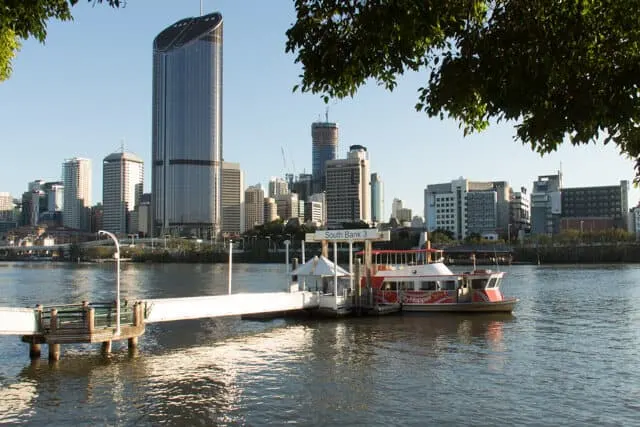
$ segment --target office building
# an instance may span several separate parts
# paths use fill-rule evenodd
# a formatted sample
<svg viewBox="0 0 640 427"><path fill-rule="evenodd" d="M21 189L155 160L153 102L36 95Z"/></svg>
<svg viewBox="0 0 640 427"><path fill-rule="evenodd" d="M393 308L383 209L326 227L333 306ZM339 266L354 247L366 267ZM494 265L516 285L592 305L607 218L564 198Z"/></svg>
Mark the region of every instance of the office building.
<svg viewBox="0 0 640 427"><path fill-rule="evenodd" d="M222 232L229 234L239 234L245 231L244 196L244 174L238 163L223 162L222 169L222 189L221 193L222 213Z"/></svg>
<svg viewBox="0 0 640 427"><path fill-rule="evenodd" d="M466 233L482 235L487 234L496 233L497 225L497 193L494 191L471 191L466 193L466 208L467 212L466 219Z"/></svg>
<svg viewBox="0 0 640 427"><path fill-rule="evenodd" d="M317 226L321 226L323 223L323 207L321 202L315 201L309 201L304 203L304 222L310 222Z"/></svg>
<svg viewBox="0 0 640 427"><path fill-rule="evenodd" d="M326 182L327 228L342 228L344 223L364 222L371 223L370 172L369 160L366 148L360 145L352 145L346 159L330 160L326 162Z"/></svg>
<svg viewBox="0 0 640 427"><path fill-rule="evenodd" d="M90 211L92 204L91 198L92 178L91 163L90 159L82 158L74 158L64 161L63 166L64 203L63 210L63 226L82 231L91 231L90 215Z"/></svg>
<svg viewBox="0 0 640 427"><path fill-rule="evenodd" d="M120 152L110 154L103 159L103 215L102 219L104 229L115 234L125 235L138 233L138 225L136 208L143 193L144 169L143 159L132 153Z"/></svg>
<svg viewBox="0 0 640 427"><path fill-rule="evenodd" d="M626 230L628 215L628 195L629 185L628 181L624 180L618 185L589 187L563 188L561 195L561 229L577 229L593 231L616 228Z"/></svg>
<svg viewBox="0 0 640 427"><path fill-rule="evenodd" d="M329 122L327 116L325 122L318 122L312 123L311 129L312 137L312 173L314 184L313 192L323 192L326 188L326 163L337 158L338 144L338 124Z"/></svg>
<svg viewBox="0 0 640 427"><path fill-rule="evenodd" d="M326 194L327 193L323 192L313 194L308 198L308 202L318 202L321 206L321 215L319 223L320 226L324 226L326 224L327 212Z"/></svg>
<svg viewBox="0 0 640 427"><path fill-rule="evenodd" d="M551 235L560 232L560 218L562 210L561 198L562 182L562 175L559 171L556 175L547 175L539 176L537 181L534 181L531 196L531 234L542 234Z"/></svg>
<svg viewBox="0 0 640 427"><path fill-rule="evenodd" d="M371 219L373 224L376 224L384 222L386 218L384 216L384 187L382 179L378 173L371 173Z"/></svg>
<svg viewBox="0 0 640 427"><path fill-rule="evenodd" d="M137 230L138 234L144 237L150 237L152 230L151 224L152 224L151 206L152 198L150 193L144 193L139 197L138 205L136 209L137 215L138 228Z"/></svg>
<svg viewBox="0 0 640 427"><path fill-rule="evenodd" d="M264 200L264 191L259 183L258 185L250 186L245 190L245 229L248 230L253 229L255 226L264 224L264 210L265 205Z"/></svg>
<svg viewBox="0 0 640 427"><path fill-rule="evenodd" d="M183 19L166 28L154 39L153 50L152 157L152 186L154 234L197 235L218 234L221 228L221 169L223 156L222 127L222 70L223 22L221 14L213 13L204 16Z"/></svg>
<svg viewBox="0 0 640 427"><path fill-rule="evenodd" d="M428 185L424 192L424 214L426 227L430 231L441 229L449 231L458 239L463 239L471 233L486 234L507 234L509 221L509 206L511 194L511 189L507 182L503 181L485 182L468 180L462 177L448 183L434 184ZM473 195L468 198L470 193L488 193L483 195ZM489 208L487 204L495 203L494 207ZM491 215L487 219L486 215Z"/></svg>

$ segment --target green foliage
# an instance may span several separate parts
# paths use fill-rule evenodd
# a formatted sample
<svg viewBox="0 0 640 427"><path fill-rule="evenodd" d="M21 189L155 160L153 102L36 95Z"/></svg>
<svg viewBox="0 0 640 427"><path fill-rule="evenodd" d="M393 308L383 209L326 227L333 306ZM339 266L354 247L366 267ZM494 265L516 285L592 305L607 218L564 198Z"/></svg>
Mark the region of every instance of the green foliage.
<svg viewBox="0 0 640 427"><path fill-rule="evenodd" d="M19 40L33 37L44 43L47 33L47 21L51 19L66 21L72 19L71 8L80 0L8 0L0 2L0 81L6 80L10 76L11 70L11 63L20 48ZM112 7L118 7L122 4L122 0L88 0L93 3L106 3Z"/></svg>
<svg viewBox="0 0 640 427"><path fill-rule="evenodd" d="M454 234L450 230L444 229L439 228L434 230L433 232L429 233L429 239L432 243L437 244L447 243L451 242L455 240Z"/></svg>
<svg viewBox="0 0 640 427"><path fill-rule="evenodd" d="M554 151L567 138L574 145L585 144L603 139L605 144L613 141L623 154L640 159L640 27L638 19L638 2L630 0L592 0L570 1L546 0L446 0L440 1L384 0L377 1L335 0L295 0L297 20L287 32L286 50L297 55L296 60L304 66L300 84L293 89L320 94L326 100L351 96L370 79L392 91L396 84L396 77L409 70L424 72L430 76L424 87L418 89L418 101L415 108L431 117L451 117L459 122L465 133L484 130L490 121L512 120L516 122L516 139L542 154ZM640 162L635 168L640 173Z"/></svg>
<svg viewBox="0 0 640 427"><path fill-rule="evenodd" d="M20 43L18 38L13 30L9 28L0 28L0 82L6 80L11 75L12 69L12 61L20 48Z"/></svg>

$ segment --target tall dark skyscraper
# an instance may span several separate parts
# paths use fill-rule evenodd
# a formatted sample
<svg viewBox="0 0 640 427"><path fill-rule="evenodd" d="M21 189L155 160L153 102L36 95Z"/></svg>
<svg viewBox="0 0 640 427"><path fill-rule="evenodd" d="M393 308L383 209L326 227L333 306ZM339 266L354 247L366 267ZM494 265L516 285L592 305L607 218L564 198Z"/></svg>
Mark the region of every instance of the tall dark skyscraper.
<svg viewBox="0 0 640 427"><path fill-rule="evenodd" d="M221 222L221 198L222 128L222 72L223 22L221 13L214 13L198 17L183 19L163 30L154 40L153 51L152 197L153 235L167 234L192 234L203 235L220 232Z"/></svg>
<svg viewBox="0 0 640 427"><path fill-rule="evenodd" d="M327 121L323 122L316 122L312 124L312 174L314 185L314 192L324 191L326 188L326 161L337 159L338 141L338 127L337 123L332 123Z"/></svg>

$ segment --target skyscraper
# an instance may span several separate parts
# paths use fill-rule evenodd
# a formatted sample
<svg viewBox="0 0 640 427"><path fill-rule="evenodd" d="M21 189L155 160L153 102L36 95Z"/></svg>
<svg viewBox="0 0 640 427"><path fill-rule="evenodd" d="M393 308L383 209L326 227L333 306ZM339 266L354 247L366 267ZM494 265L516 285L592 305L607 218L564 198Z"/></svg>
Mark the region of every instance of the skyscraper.
<svg viewBox="0 0 640 427"><path fill-rule="evenodd" d="M91 163L90 159L80 158L72 158L63 163L64 204L63 209L63 226L84 231L91 231L89 216L92 202L91 199Z"/></svg>
<svg viewBox="0 0 640 427"><path fill-rule="evenodd" d="M135 209L143 193L144 168L142 159L131 153L113 153L104 158L103 163L103 228L110 232L123 234L132 233L137 234L138 230L137 217Z"/></svg>
<svg viewBox="0 0 640 427"><path fill-rule="evenodd" d="M371 173L371 218L373 223L376 224L384 222L384 189L383 182L378 173Z"/></svg>
<svg viewBox="0 0 640 427"><path fill-rule="evenodd" d="M221 225L221 179L222 145L222 65L223 23L221 14L214 13L203 16L183 19L162 31L154 40L153 55L152 189L154 234L205 234L209 232L219 233Z"/></svg>
<svg viewBox="0 0 640 427"><path fill-rule="evenodd" d="M269 192L268 196L275 199L276 198L283 195L289 194L289 189L288 182L282 178L276 177L272 177L269 182L268 187Z"/></svg>
<svg viewBox="0 0 640 427"><path fill-rule="evenodd" d="M221 203L222 209L222 231L225 233L238 234L244 232L244 174L240 167L239 163L223 162L222 171Z"/></svg>
<svg viewBox="0 0 640 427"><path fill-rule="evenodd" d="M245 226L246 230L253 229L256 225L260 225L264 224L264 191L258 183L257 185L248 187L245 191Z"/></svg>
<svg viewBox="0 0 640 427"><path fill-rule="evenodd" d="M326 191L327 213L327 228L341 228L343 224L361 221L369 223L371 219L370 184L369 160L366 148L360 145L351 145L347 159L329 160L326 165L326 177L327 187Z"/></svg>
<svg viewBox="0 0 640 427"><path fill-rule="evenodd" d="M314 185L314 192L320 192L326 190L326 179L325 175L326 169L326 162L337 158L338 142L338 127L337 123L328 122L328 116L326 122L318 122L312 123L312 174Z"/></svg>

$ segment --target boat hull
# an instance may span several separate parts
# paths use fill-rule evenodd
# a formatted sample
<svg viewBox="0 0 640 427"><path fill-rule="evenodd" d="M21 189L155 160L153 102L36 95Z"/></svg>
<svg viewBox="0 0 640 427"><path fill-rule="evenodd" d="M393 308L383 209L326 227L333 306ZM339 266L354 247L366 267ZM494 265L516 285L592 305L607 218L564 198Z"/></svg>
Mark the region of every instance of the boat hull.
<svg viewBox="0 0 640 427"><path fill-rule="evenodd" d="M500 301L490 302L447 303L427 304L402 304L402 311L421 312L482 312L486 313L493 312L512 312L519 300L515 298Z"/></svg>

